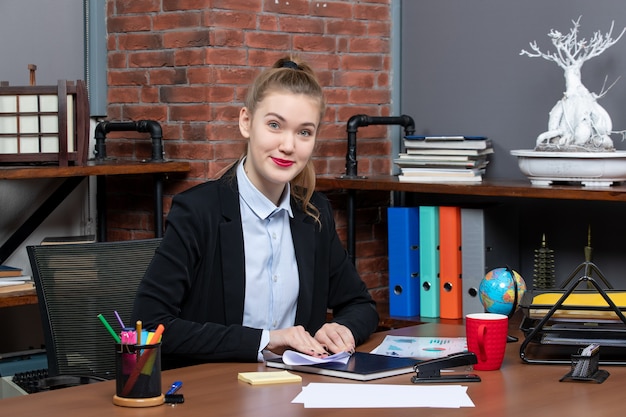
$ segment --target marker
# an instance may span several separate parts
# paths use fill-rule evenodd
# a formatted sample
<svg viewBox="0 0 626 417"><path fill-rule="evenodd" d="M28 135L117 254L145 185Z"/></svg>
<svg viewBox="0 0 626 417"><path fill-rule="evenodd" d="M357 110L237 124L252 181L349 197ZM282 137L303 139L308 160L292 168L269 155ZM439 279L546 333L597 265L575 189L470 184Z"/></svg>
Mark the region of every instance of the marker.
<svg viewBox="0 0 626 417"><path fill-rule="evenodd" d="M148 344L155 344L159 341L164 330L164 325L160 323L148 342Z"/></svg>
<svg viewBox="0 0 626 417"><path fill-rule="evenodd" d="M116 343L120 343L121 342L120 338L115 332L110 325L106 320L102 314L98 314L98 316L97 316L112 336L116 342Z"/></svg>
<svg viewBox="0 0 626 417"><path fill-rule="evenodd" d="M136 339L137 345L141 345L141 336L142 326L142 322L141 320L137 320L136 325L136 335L137 341Z"/></svg>
<svg viewBox="0 0 626 417"><path fill-rule="evenodd" d="M114 311L114 315L115 315L122 329L124 329L126 327L123 322L120 316L117 311Z"/></svg>
<svg viewBox="0 0 626 417"><path fill-rule="evenodd" d="M132 328L124 328L121 332L121 344L132 345L130 344L135 345L137 340L136 333L134 329Z"/></svg>
<svg viewBox="0 0 626 417"><path fill-rule="evenodd" d="M182 381L175 381L171 386L169 390L167 391L165 395L170 395L176 393L182 386Z"/></svg>

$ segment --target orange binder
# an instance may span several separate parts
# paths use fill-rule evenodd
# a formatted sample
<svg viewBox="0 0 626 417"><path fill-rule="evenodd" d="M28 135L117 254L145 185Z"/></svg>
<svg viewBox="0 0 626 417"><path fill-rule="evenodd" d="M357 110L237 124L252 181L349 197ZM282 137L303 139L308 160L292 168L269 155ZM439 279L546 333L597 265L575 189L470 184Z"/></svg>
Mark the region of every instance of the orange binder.
<svg viewBox="0 0 626 417"><path fill-rule="evenodd" d="M440 318L451 319L458 319L463 318L461 269L462 265L461 248L461 214L460 207L439 206L440 272Z"/></svg>

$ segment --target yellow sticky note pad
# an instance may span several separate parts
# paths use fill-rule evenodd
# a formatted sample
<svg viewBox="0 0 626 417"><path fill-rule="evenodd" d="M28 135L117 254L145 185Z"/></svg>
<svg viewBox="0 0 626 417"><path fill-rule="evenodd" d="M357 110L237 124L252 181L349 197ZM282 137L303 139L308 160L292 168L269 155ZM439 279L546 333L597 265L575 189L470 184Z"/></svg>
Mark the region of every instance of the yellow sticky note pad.
<svg viewBox="0 0 626 417"><path fill-rule="evenodd" d="M301 382L302 380L301 376L285 371L269 371L265 372L242 372L238 374L238 379L252 385L274 384L283 383L290 383Z"/></svg>

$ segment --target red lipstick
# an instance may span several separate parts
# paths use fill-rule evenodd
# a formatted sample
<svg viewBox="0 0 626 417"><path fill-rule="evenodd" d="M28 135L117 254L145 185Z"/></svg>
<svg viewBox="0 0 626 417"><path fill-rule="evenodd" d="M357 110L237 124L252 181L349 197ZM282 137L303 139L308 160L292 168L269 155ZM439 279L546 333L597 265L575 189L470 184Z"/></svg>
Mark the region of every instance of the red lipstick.
<svg viewBox="0 0 626 417"><path fill-rule="evenodd" d="M286 160L278 158L272 158L273 161L278 165L282 167L289 167L293 165L295 163L292 161Z"/></svg>

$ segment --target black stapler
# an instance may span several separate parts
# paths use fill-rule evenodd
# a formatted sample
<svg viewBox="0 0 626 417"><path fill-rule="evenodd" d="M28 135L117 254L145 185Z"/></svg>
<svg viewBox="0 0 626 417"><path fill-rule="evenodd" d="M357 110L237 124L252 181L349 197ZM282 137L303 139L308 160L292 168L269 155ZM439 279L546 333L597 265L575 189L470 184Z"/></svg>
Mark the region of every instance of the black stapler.
<svg viewBox="0 0 626 417"><path fill-rule="evenodd" d="M416 375L411 378L412 383L435 383L454 382L458 383L471 382L480 382L481 380L479 376L475 374L465 374L441 375L441 370L464 366L472 365L477 363L477 359L474 353L468 352L463 353L459 353L440 358L425 361L417 363L414 368Z"/></svg>

